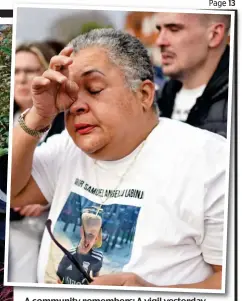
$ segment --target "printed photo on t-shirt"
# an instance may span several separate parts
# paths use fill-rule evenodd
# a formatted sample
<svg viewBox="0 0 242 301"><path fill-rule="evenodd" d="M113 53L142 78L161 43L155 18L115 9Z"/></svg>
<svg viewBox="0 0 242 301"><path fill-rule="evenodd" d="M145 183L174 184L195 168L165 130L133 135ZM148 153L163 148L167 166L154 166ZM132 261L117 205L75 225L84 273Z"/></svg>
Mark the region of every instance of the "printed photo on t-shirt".
<svg viewBox="0 0 242 301"><path fill-rule="evenodd" d="M69 252L82 267L89 276L94 277L105 274L121 272L124 265L128 263L130 259L137 220L140 209L139 207L116 204L99 206L101 205L93 202L81 195L71 192L58 218L53 231L54 236L61 245L69 251ZM87 284L85 278L76 266L60 248L52 241L49 253L48 261L45 274L45 283Z"/></svg>

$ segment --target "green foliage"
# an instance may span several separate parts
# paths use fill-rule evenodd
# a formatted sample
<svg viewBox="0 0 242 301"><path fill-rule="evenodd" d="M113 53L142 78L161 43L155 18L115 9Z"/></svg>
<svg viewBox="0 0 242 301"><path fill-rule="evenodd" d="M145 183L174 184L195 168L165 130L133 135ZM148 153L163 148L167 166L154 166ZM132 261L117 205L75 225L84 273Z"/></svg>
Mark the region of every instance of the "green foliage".
<svg viewBox="0 0 242 301"><path fill-rule="evenodd" d="M81 30L81 34L83 34L88 32L94 29L105 28L112 28L112 26L110 25L103 25L93 21L89 21L91 22L88 22L82 25Z"/></svg>
<svg viewBox="0 0 242 301"><path fill-rule="evenodd" d="M7 48L9 47L1 46L0 48L1 52L5 53L5 54L10 56L11 54L11 49Z"/></svg>
<svg viewBox="0 0 242 301"><path fill-rule="evenodd" d="M0 53L0 155L6 151L8 146L8 140L9 120L9 116L10 94L11 72L11 60L12 38L12 25L7 25L1 30Z"/></svg>

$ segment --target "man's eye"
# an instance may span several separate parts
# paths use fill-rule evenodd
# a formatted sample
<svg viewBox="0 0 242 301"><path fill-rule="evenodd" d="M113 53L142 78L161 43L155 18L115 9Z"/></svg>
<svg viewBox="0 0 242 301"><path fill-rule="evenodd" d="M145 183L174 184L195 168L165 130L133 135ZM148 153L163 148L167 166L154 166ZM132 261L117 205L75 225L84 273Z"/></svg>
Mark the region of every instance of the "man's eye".
<svg viewBox="0 0 242 301"><path fill-rule="evenodd" d="M173 32L178 32L179 30L179 28L177 27L170 27L170 30Z"/></svg>

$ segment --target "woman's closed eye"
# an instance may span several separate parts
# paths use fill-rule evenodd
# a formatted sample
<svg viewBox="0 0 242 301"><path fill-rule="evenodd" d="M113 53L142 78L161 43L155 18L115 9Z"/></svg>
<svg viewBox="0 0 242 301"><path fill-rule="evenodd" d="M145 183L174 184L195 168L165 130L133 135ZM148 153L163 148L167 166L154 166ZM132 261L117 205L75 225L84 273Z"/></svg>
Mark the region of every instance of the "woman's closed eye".
<svg viewBox="0 0 242 301"><path fill-rule="evenodd" d="M89 88L87 89L90 94L95 95L100 93L103 89L99 88Z"/></svg>

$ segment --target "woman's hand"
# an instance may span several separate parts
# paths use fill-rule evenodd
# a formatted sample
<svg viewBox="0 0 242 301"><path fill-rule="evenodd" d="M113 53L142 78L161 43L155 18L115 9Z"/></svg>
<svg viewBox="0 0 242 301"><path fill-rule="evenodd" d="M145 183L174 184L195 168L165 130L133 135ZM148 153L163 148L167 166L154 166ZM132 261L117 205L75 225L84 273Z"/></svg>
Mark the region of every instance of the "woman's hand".
<svg viewBox="0 0 242 301"><path fill-rule="evenodd" d="M29 205L22 207L15 207L13 210L20 213L20 215L27 216L37 217L43 214L44 211L46 211L46 206L44 206L37 204L33 204L35 205Z"/></svg>
<svg viewBox="0 0 242 301"><path fill-rule="evenodd" d="M73 104L77 98L78 90L78 86L75 82L68 80L68 66L72 64L73 60L70 56L74 50L70 47L66 47L61 51L59 55L52 57L50 62L49 69L45 71L42 75L33 79L32 86L32 91L33 107L32 109L36 115L43 119L53 120L58 113L67 109Z"/></svg>

